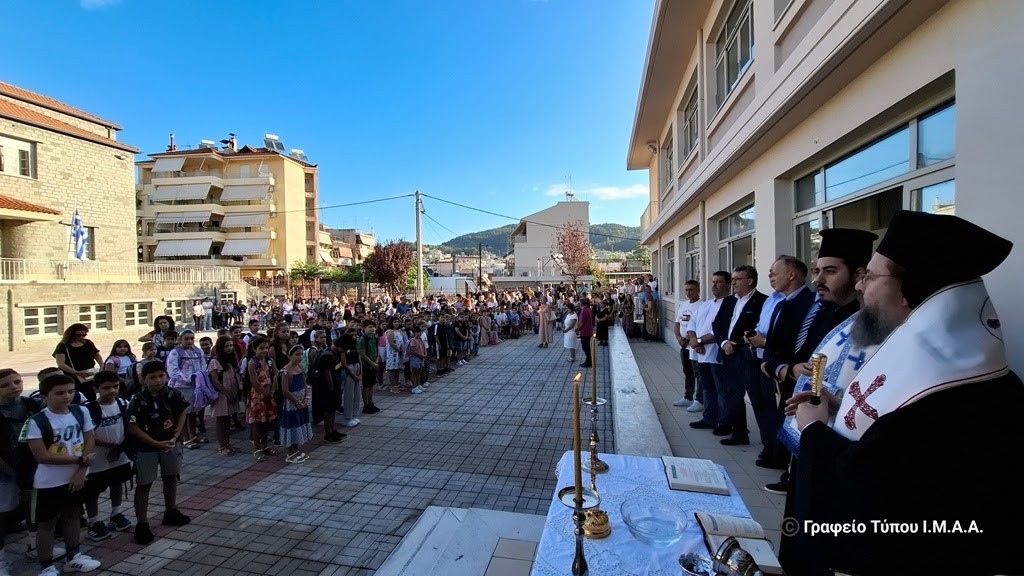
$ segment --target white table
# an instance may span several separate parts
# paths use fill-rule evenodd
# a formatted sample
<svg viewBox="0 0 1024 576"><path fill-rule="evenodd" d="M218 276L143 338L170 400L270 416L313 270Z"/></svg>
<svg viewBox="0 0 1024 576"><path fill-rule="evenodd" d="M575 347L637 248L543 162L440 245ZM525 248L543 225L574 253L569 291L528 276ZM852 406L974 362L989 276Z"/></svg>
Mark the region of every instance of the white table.
<svg viewBox="0 0 1024 576"><path fill-rule="evenodd" d="M691 551L708 555L700 529L693 517L696 511L714 512L749 518L750 514L733 483L723 468L730 491L729 496L674 490L669 488L661 459L600 453L599 458L609 464L609 471L597 476L596 485L601 498L600 508L608 514L613 533L604 539L584 539L584 552L591 576L664 575L678 576L682 573L678 561L680 555ZM543 534L537 550L532 576L570 575L575 552L575 540L572 510L557 500L557 491L573 484L572 452L568 451L561 458L557 468L558 484L549 509ZM622 519L620 508L623 502L637 496L666 500L678 506L688 518L686 530L680 541L670 547L654 548L635 539ZM589 473L584 471L584 484L589 487ZM589 453L583 453L584 464L589 457Z"/></svg>

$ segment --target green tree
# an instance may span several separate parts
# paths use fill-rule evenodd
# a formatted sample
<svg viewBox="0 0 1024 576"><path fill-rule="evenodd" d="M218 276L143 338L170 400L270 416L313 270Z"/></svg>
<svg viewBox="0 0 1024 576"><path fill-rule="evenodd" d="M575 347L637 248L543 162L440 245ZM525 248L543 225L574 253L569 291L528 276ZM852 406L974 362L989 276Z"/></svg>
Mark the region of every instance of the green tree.
<svg viewBox="0 0 1024 576"><path fill-rule="evenodd" d="M644 265L649 267L651 263L651 259L649 250L647 246L643 244L637 244L635 248L627 255L627 259L640 260Z"/></svg>
<svg viewBox="0 0 1024 576"><path fill-rule="evenodd" d="M410 265L405 284L402 289L406 293L415 291L416 286L417 268L415 260ZM422 277L423 281L423 290L425 291L429 289L430 283L430 279L424 270Z"/></svg>
<svg viewBox="0 0 1024 576"><path fill-rule="evenodd" d="M289 276L291 280L301 280L305 281L323 277L325 270L320 264L300 261L296 260L289 269Z"/></svg>

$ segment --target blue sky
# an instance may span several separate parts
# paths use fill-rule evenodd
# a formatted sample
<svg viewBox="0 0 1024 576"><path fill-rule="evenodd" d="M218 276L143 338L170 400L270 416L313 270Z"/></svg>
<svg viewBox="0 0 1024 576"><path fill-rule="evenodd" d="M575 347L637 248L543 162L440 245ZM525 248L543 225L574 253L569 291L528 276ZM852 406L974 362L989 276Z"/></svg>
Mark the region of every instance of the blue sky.
<svg viewBox="0 0 1024 576"><path fill-rule="evenodd" d="M301 148L320 169L320 204L324 206L405 194L416 191L518 218L563 199L570 180L578 199L591 201L591 223L615 222L636 226L647 202L647 172L625 170L626 154L653 11L653 0L485 0L243 1L51 0L5 2L5 45L34 47L10 53L0 69L3 80L62 100L125 126L118 138L150 153L164 151L171 131L180 145L222 139L234 131L242 144L262 145L263 133L276 133L288 148ZM381 239L414 238L414 210L411 198L363 206L322 210L322 220L335 227L373 228ZM425 198L424 243L435 244L461 234L513 222Z"/></svg>

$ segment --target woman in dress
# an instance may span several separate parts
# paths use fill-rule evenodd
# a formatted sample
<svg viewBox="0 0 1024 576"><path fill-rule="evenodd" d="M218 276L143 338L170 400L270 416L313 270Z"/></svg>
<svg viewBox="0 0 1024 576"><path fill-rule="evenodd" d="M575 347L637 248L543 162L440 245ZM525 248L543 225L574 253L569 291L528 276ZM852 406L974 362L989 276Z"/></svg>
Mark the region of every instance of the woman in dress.
<svg viewBox="0 0 1024 576"><path fill-rule="evenodd" d="M548 320L551 312L551 309L545 298L542 297L539 305L539 309L537 321L539 326L539 334L540 344L537 346L543 348L547 347L551 340L551 325Z"/></svg>
<svg viewBox="0 0 1024 576"><path fill-rule="evenodd" d="M93 377L104 363L101 353L92 341L88 339L89 328L84 324L76 323L71 325L66 329L60 342L56 347L52 355L56 362L56 366L76 382L76 390L84 395L91 401L95 401L96 394L91 383Z"/></svg>
<svg viewBox="0 0 1024 576"><path fill-rule="evenodd" d="M399 376L403 366L404 359L406 355L408 338L406 333L402 326L402 321L396 313L390 319L389 328L385 333L386 342L385 353L385 368L389 383L389 392L396 393L400 392Z"/></svg>
<svg viewBox="0 0 1024 576"><path fill-rule="evenodd" d="M644 339L650 341L655 341L660 339L658 328L658 303L654 296L652 289L649 285L644 287L643 313Z"/></svg>
<svg viewBox="0 0 1024 576"><path fill-rule="evenodd" d="M634 309L632 297L628 294L620 294L620 312L622 328L627 337L632 337L634 334L635 321L634 323Z"/></svg>
<svg viewBox="0 0 1024 576"><path fill-rule="evenodd" d="M566 303L567 310L563 322L563 346L568 352L568 361L571 363L576 361L576 351L578 339L577 332L577 323L578 317L575 311L575 305L571 303Z"/></svg>
<svg viewBox="0 0 1024 576"><path fill-rule="evenodd" d="M301 365L304 350L301 345L294 345L287 352L289 363L279 372L278 381L283 399L280 414L280 433L281 443L287 446L288 454L285 460L289 463L300 463L308 460L308 455L299 450L299 445L306 443L312 438L312 429L308 390L305 378L305 373Z"/></svg>

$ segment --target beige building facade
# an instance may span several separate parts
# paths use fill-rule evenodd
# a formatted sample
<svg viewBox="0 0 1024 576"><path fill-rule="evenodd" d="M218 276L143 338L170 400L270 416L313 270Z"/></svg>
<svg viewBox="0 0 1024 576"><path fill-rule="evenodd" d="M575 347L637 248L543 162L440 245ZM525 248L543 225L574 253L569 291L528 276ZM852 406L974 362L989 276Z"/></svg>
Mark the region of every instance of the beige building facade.
<svg viewBox="0 0 1024 576"><path fill-rule="evenodd" d="M1024 79L1011 64L1024 46L1024 11L1015 0L975 2L968 0L662 0L657 3L627 159L628 168L649 170L651 197L641 222L643 244L648 245L665 302L663 328L668 335L683 280L697 279L707 295L710 273L742 264L755 264L762 279L759 289L767 291L767 270L777 254L789 253L809 261L816 248L821 228L856 227L882 233L895 210L906 209L958 214L1017 243L1007 262L985 279L1003 322L1008 350L1024 350L1024 309L1015 293L1024 263L1024 231L1016 222L1024 202L1019 194L1020 102L1024 92ZM1024 358L1010 354L1015 370L1024 369Z"/></svg>
<svg viewBox="0 0 1024 576"><path fill-rule="evenodd" d="M589 212L589 202L585 201L566 200L558 202L553 206L524 217L510 235L511 252L508 259L510 276L523 277L557 282L565 280L556 261L559 256L556 244L556 231L572 222L582 222L583 232L589 236L590 229Z"/></svg>
<svg viewBox="0 0 1024 576"><path fill-rule="evenodd" d="M237 274L224 274L220 269L137 264L133 154L138 150L117 140L119 125L44 95L0 81L0 305L0 350L13 351L55 346L67 326L84 322L97 338L126 338L133 341L148 330L155 316L170 312L181 320L187 314L182 306L196 297L219 296L244 298L247 289ZM83 259L75 257L70 228L76 209L86 234Z"/></svg>
<svg viewBox="0 0 1024 576"><path fill-rule="evenodd" d="M233 134L222 148L207 140L200 148L180 150L172 143L167 151L150 155L150 159L138 163L137 204L137 223L140 261L234 268L245 278L265 278L286 274L291 264L317 262L321 260L318 221L317 167L293 150L290 155L267 147L237 146Z"/></svg>
<svg viewBox="0 0 1024 576"><path fill-rule="evenodd" d="M374 232L356 229L327 229L328 233L339 253L343 255L347 253L349 259L347 264L341 263L340 265L360 264L374 251L377 242Z"/></svg>

